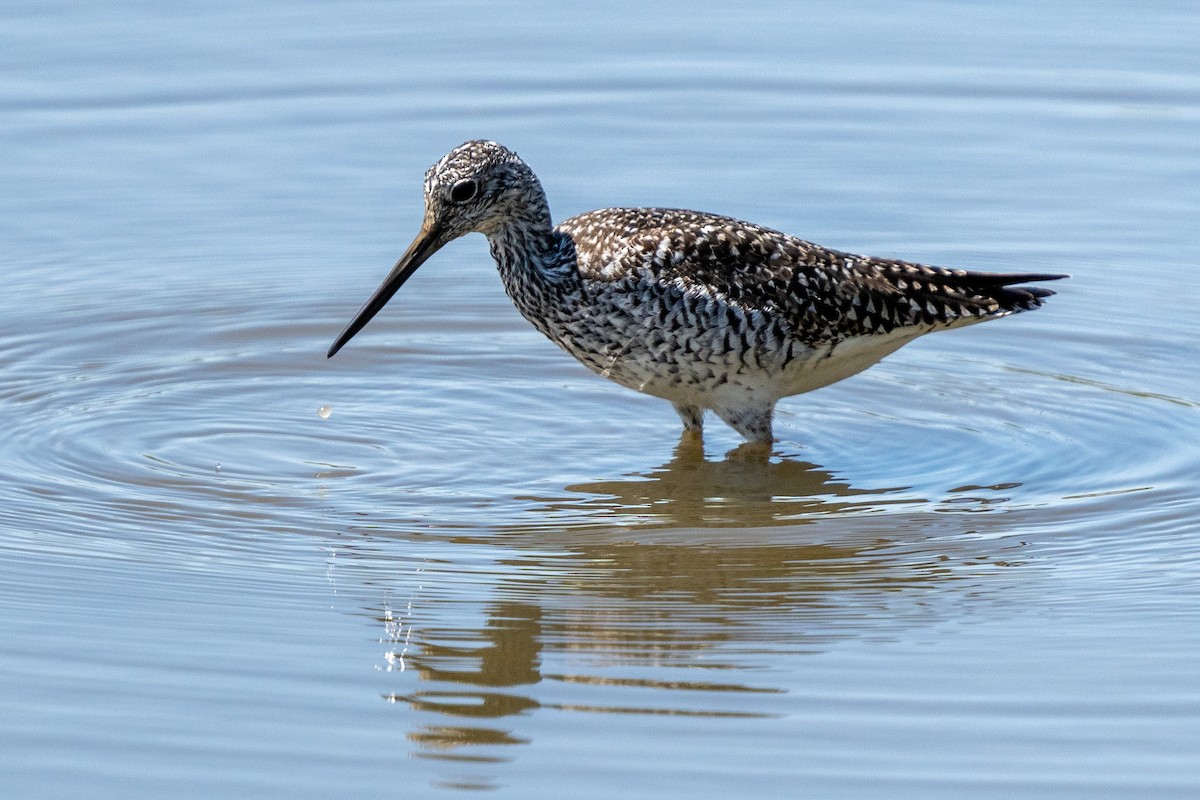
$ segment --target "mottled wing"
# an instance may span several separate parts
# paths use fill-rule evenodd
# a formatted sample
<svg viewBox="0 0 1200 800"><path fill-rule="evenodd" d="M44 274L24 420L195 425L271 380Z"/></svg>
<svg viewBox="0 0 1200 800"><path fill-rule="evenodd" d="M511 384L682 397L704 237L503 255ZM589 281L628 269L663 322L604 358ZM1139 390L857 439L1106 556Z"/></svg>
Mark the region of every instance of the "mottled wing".
<svg viewBox="0 0 1200 800"><path fill-rule="evenodd" d="M811 344L841 341L852 337L886 334L898 328L932 329L967 324L1040 306L1051 290L1015 284L1057 279L1063 275L984 273L860 256L832 250L765 227L725 217L675 209L615 208L585 213L558 226L575 242L580 273L593 280L621 280L641 273L727 303L747 316L757 311L784 319L797 337Z"/></svg>

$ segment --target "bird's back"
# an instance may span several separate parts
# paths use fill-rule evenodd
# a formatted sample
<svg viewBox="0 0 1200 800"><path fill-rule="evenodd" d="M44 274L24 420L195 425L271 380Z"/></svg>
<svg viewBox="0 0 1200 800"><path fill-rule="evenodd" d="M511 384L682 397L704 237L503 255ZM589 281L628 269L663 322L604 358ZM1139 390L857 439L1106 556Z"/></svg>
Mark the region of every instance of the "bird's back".
<svg viewBox="0 0 1200 800"><path fill-rule="evenodd" d="M611 208L588 212L564 221L557 228L574 242L580 276L590 281L619 281L638 276L728 305L734 313L749 315L757 313L786 324L790 336L812 347L862 336L885 336L901 328L913 328L913 333L958 326L1034 308L1053 292L1044 288L1016 284L1057 279L1062 275L976 272L851 254L827 248L772 229L728 217L676 209L644 208Z"/></svg>

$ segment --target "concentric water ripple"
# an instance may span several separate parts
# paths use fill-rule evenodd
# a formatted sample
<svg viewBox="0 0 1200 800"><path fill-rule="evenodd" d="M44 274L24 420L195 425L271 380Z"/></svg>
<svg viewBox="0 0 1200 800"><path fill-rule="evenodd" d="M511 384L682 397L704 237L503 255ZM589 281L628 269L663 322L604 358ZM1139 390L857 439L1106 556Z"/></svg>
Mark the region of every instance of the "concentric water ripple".
<svg viewBox="0 0 1200 800"><path fill-rule="evenodd" d="M73 338L34 326L7 345L4 401L10 409L4 469L10 477L5 515L21 517L21 497L45 519L44 497L57 497L76 530L137 526L142 515L205 531L238 520L275 530L313 531L344 522L320 509L367 510L367 526L445 529L553 529L804 525L829 515L842 518L891 512L969 514L1038 510L1061 522L1109 496L1124 495L1122 526L1143 509L1177 496L1194 468L1192 451L1175 445L1196 438L1192 400L1007 363L1003 352L988 357L984 337L920 343L853 381L781 404L779 455L764 465L721 457L737 439L713 422L706 452L675 449L675 420L663 403L622 391L589 375L531 333L496 292L482 311L441 330L412 308L390 331L384 324L351 358L328 363L320 353L339 308L282 309L273 314L227 302L194 305L187 320L151 309L126 309L116 320L102 308L75 311ZM660 456L631 471L629 443L652 441ZM1133 419L1138 428L1117 460L1110 439ZM545 456L535 465L517 458L532 447Z"/></svg>

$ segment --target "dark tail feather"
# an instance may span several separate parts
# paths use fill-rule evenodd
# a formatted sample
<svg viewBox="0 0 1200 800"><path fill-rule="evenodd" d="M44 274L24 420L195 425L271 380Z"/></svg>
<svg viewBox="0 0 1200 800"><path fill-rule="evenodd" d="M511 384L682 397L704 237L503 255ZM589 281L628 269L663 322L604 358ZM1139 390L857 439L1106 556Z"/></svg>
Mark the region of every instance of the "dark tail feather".
<svg viewBox="0 0 1200 800"><path fill-rule="evenodd" d="M982 276L986 279L980 282L980 286L992 288L991 295L1001 307L1007 310L1030 310L1041 306L1043 299L1055 295L1054 291L1040 286L1014 285L1069 278L1064 274L997 274Z"/></svg>
<svg viewBox="0 0 1200 800"><path fill-rule="evenodd" d="M1007 273L975 272L968 272L965 277L969 277L975 283L979 285L986 285L1007 286L1020 283L1033 283L1057 280L1069 278L1068 274Z"/></svg>
<svg viewBox="0 0 1200 800"><path fill-rule="evenodd" d="M926 325L955 327L1040 307L1044 299L1054 294L1052 290L1027 284L1068 278L1063 274L1019 273L995 273L943 268L898 261L875 261L869 265L875 270L871 278L886 282L886 289L868 288L860 299L860 305L868 311L882 306L882 319L893 326Z"/></svg>
<svg viewBox="0 0 1200 800"><path fill-rule="evenodd" d="M1055 294L1052 290L1038 286L1032 286L1023 284L1064 279L1070 276L1062 274L1002 273L967 272L956 277L958 280L946 280L947 285L954 285L959 291L975 296L975 302L983 301L986 305L988 300L993 301L997 306L992 306L993 312L1029 310L1042 306L1042 300Z"/></svg>

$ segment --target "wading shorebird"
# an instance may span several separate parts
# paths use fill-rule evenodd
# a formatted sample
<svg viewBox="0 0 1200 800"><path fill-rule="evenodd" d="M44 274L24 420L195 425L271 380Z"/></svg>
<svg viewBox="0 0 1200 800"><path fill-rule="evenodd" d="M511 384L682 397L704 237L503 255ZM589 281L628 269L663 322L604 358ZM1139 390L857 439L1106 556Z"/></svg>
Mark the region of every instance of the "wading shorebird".
<svg viewBox="0 0 1200 800"><path fill-rule="evenodd" d="M512 151L494 142L475 140L456 147L427 171L424 182L425 215L421 230L387 277L329 349L329 358L362 329L434 251L471 231L485 234L507 293L524 318L591 370L622 385L672 402L687 432L701 433L705 410L710 410L753 444L771 444L773 408L781 398L814 390L858 373L924 333L963 326L1039 307L1050 289L1017 285L1068 277L1056 274L985 273L849 254L826 248L756 224L712 214L665 208L611 208L588 212L553 225L544 189L531 169Z"/></svg>

